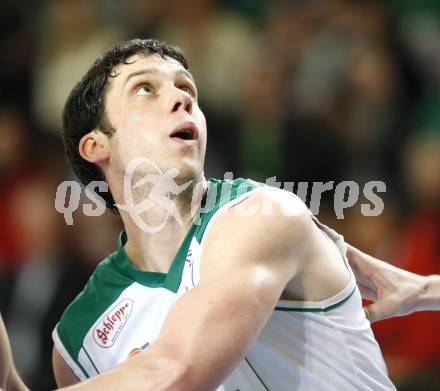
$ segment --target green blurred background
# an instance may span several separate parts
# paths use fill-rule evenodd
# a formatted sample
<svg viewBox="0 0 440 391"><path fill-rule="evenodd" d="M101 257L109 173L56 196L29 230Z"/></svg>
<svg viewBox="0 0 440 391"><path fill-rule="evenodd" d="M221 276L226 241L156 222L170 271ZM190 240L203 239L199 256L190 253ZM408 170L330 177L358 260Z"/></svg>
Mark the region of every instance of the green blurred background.
<svg viewBox="0 0 440 391"><path fill-rule="evenodd" d="M59 140L60 114L68 93L98 55L121 40L137 37L155 37L181 47L189 60L200 94L200 104L208 120L207 176L223 176L225 171L263 181L273 176L282 181L355 181L361 186L372 179L387 183L384 212L376 217L361 216L360 202L345 211L345 219L337 219L333 207L333 192L324 193L318 218L343 234L348 242L371 254L420 274L440 273L440 2L432 0L346 1L315 0L291 1L235 0L126 0L72 1L2 0L0 20L0 308L5 317L19 371L33 390L48 390L54 386L51 370L51 332L65 306L79 292L97 262L114 249L121 224L117 217L109 213L99 217L86 217L79 211L74 214L74 226L67 226L53 204L58 183L72 177ZM440 390L440 314L425 313L378 323L373 327L382 348L391 376L401 390Z"/></svg>

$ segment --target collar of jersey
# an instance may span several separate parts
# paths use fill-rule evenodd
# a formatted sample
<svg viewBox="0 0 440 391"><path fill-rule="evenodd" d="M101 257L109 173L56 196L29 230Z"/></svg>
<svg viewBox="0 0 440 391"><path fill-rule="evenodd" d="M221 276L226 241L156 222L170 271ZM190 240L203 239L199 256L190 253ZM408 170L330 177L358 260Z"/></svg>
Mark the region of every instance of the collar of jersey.
<svg viewBox="0 0 440 391"><path fill-rule="evenodd" d="M197 232L202 233L208 219L203 218L202 224L197 225L193 223L189 229L171 264L168 273L153 272L145 271L135 268L128 257L123 247L127 241L127 235L125 231L120 232L118 243L118 249L111 258L112 261L120 272L131 280L148 287L155 288L163 287L173 292L177 292L179 288L186 259L192 239ZM208 179L208 188L219 186L224 181L213 179ZM200 205L204 206L206 200L207 194L206 192ZM220 197L220 191L215 191L216 198ZM211 215L215 210L206 214ZM205 212L201 214L205 217Z"/></svg>
<svg viewBox="0 0 440 391"><path fill-rule="evenodd" d="M112 258L113 262L120 272L134 281L142 285L153 288L157 288L162 287L176 293L180 285L183 270L187 255L196 226L193 224L187 233L172 262L168 273L155 272L145 271L138 269L133 266L124 249L124 246L127 241L127 235L125 231L122 231L119 236L118 245L118 249Z"/></svg>

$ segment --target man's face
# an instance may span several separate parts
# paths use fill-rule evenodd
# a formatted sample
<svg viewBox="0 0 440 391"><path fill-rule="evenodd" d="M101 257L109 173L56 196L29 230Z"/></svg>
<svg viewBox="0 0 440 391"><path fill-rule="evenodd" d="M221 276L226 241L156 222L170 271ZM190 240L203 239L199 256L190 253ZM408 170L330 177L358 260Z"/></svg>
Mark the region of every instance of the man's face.
<svg viewBox="0 0 440 391"><path fill-rule="evenodd" d="M113 72L118 76L109 78L109 84L105 103L107 120L116 131L110 138L110 169L121 175L133 159L140 157L148 158L163 172L170 168L177 168L181 179L198 179L202 175L206 144L206 123L204 115L198 105L196 88L191 76L180 63L170 58L163 58L156 54L147 56L143 55L134 55L128 59L128 63L117 66ZM158 173L152 166L144 165L138 174Z"/></svg>

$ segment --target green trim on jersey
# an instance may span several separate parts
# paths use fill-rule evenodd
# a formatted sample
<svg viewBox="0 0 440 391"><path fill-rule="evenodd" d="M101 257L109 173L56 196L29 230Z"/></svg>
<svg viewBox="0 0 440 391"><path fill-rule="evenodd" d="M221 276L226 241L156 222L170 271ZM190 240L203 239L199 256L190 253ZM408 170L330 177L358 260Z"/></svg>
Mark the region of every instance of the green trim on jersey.
<svg viewBox="0 0 440 391"><path fill-rule="evenodd" d="M82 349L83 349L86 355L96 372L97 373L99 374L100 372L97 368L94 362L84 345L82 345Z"/></svg>
<svg viewBox="0 0 440 391"><path fill-rule="evenodd" d="M135 268L131 263L124 249L127 238L126 232L122 232L119 239L118 250L113 258L113 262L120 272L129 278L145 286L153 288L163 287L175 293L178 291L187 254L193 237L194 237L200 242L207 225L214 214L226 203L262 185L253 181L239 178L235 180L223 180L210 179L208 182L208 188L202 203L202 210L199 220L193 223L172 262L168 273L153 272L143 271ZM203 212L203 208L209 207L212 203L212 208Z"/></svg>
<svg viewBox="0 0 440 391"><path fill-rule="evenodd" d="M184 265L194 232L195 227L193 224L187 233L180 247L173 260L168 273L144 271L134 267L128 257L123 247L127 241L127 236L125 230L120 234L118 246L118 250L112 258L113 263L118 270L124 275L131 280L138 283L151 288L157 288L162 287L176 293L180 285Z"/></svg>
<svg viewBox="0 0 440 391"><path fill-rule="evenodd" d="M355 285L349 294L344 298L338 302L327 307L321 308L307 308L287 307L283 307L279 306L275 307L275 310L279 311L296 312L326 312L338 307L345 303L354 293L356 290L356 285Z"/></svg>
<svg viewBox="0 0 440 391"><path fill-rule="evenodd" d="M208 189L202 204L202 210L211 204L213 204L212 208L201 213L200 220L195 222L196 228L194 235L198 242L200 243L206 228L213 215L225 204L251 191L256 188L261 187L266 185L248 179L238 178L234 180L226 180L210 179L208 182Z"/></svg>
<svg viewBox="0 0 440 391"><path fill-rule="evenodd" d="M193 237L200 242L208 223L214 214L220 207L242 195L256 188L265 185L249 180L238 178L234 180L222 180L212 179L208 180L208 190L202 202L200 218L194 222L188 231L172 262L168 273L150 272L137 269L132 265L124 249L127 238L125 231L120 234L117 250L102 261L96 268L83 290L66 309L57 326L57 331L61 341L71 357L85 373L84 369L77 359L85 337L93 325L103 314L107 309L121 294L127 288L135 282L151 288L164 288L176 293L180 287L183 270L190 245ZM212 208L206 209L212 204Z"/></svg>
<svg viewBox="0 0 440 391"><path fill-rule="evenodd" d="M245 362L248 364L252 371L256 376L258 380L259 380L261 384L265 389L267 391L269 391L269 389L265 383L262 378L258 373L255 368L254 368L247 357L244 357Z"/></svg>

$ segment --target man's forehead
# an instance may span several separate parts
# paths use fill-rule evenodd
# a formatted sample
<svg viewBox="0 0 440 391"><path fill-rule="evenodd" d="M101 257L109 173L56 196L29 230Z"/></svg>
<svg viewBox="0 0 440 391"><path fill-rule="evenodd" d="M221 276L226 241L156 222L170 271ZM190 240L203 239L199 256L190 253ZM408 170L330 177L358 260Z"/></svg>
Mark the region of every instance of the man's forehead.
<svg viewBox="0 0 440 391"><path fill-rule="evenodd" d="M131 73L143 70L149 70L166 73L183 73L188 77L193 80L192 76L183 66L179 61L167 56L163 57L158 54L144 54L141 53L130 56L123 64L118 64L113 70L112 75L121 80Z"/></svg>

